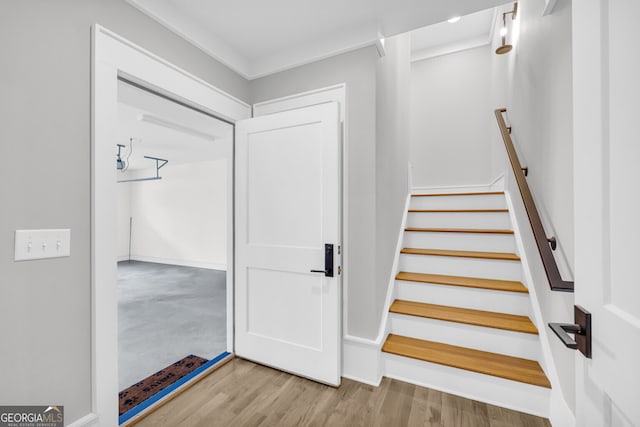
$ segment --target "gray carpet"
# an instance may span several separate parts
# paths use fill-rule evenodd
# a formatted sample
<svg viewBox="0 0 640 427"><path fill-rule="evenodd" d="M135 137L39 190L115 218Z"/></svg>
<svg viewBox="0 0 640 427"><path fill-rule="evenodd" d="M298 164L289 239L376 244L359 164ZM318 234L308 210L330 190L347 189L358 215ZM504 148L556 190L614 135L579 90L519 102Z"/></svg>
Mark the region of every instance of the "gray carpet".
<svg viewBox="0 0 640 427"><path fill-rule="evenodd" d="M119 389L122 390L190 354L210 359L226 350L226 271L212 270L133 261L118 263L118 317Z"/></svg>

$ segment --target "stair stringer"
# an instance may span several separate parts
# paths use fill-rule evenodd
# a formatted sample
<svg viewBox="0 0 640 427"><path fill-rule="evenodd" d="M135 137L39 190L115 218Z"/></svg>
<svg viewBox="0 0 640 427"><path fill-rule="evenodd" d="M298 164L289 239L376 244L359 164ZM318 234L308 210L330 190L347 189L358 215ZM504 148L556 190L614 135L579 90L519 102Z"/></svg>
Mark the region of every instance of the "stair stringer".
<svg viewBox="0 0 640 427"><path fill-rule="evenodd" d="M530 309L530 318L539 331L540 353L539 363L545 372L552 386L550 397L548 417L553 425L570 427L575 426L575 416L569 407L564 397L556 365L553 358L550 346L547 326L544 321L533 276L532 269L536 263L539 269L543 269L537 250L533 251L525 251L524 233L530 234L529 239L535 241L529 224L527 215L518 190L516 186L514 177L511 172L506 178L504 192L514 232L517 252L521 259L523 284L529 289ZM530 253L538 259L530 259ZM558 293L558 297L565 297L562 293ZM529 227L527 230L522 227Z"/></svg>

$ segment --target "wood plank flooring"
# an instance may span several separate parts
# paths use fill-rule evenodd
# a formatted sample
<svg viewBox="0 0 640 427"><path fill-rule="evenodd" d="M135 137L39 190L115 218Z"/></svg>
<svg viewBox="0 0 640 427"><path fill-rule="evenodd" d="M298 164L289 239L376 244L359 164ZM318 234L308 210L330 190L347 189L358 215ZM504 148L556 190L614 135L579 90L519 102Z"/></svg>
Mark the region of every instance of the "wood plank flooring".
<svg viewBox="0 0 640 427"><path fill-rule="evenodd" d="M474 427L550 427L548 420L447 394L398 381L384 378L379 388L345 379L337 389L236 358L137 424L144 427L158 426L203 427L228 426L367 426L393 427L402 426Z"/></svg>

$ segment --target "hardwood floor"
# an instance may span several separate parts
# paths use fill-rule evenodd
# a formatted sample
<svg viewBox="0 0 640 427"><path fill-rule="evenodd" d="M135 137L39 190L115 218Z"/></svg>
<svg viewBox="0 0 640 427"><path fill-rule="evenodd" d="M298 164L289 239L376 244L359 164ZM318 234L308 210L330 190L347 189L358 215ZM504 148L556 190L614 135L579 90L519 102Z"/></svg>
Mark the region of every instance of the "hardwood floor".
<svg viewBox="0 0 640 427"><path fill-rule="evenodd" d="M475 427L550 427L548 420L416 386L395 380L384 378L379 388L344 379L340 388L334 388L236 358L170 402L139 422L136 426L183 426L187 427L232 426L376 426L384 427L407 426Z"/></svg>

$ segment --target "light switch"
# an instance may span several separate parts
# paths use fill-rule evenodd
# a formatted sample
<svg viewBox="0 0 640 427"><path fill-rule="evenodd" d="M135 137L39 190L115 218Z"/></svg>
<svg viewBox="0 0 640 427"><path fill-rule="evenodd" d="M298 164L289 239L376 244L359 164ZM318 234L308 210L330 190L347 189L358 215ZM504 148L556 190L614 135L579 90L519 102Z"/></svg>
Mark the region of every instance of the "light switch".
<svg viewBox="0 0 640 427"><path fill-rule="evenodd" d="M15 253L14 257L15 261L19 261L50 258L65 257L70 256L70 229L47 229L45 230L16 230L15 237Z"/></svg>

